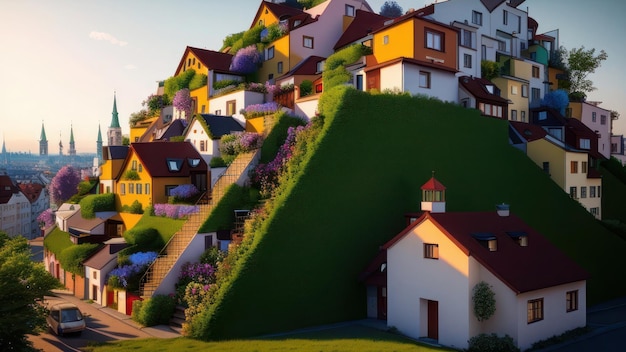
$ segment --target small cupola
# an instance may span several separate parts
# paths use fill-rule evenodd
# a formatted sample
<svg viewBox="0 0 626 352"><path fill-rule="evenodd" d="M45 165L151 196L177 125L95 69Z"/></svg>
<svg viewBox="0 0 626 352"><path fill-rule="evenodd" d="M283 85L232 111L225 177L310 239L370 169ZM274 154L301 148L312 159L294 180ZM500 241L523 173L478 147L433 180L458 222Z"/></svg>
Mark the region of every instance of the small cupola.
<svg viewBox="0 0 626 352"><path fill-rule="evenodd" d="M496 205L497 214L502 217L508 217L510 214L510 205L505 203L501 203L501 204Z"/></svg>
<svg viewBox="0 0 626 352"><path fill-rule="evenodd" d="M446 187L437 180L434 176L434 170L433 175L430 180L421 186L422 194L421 211L428 211L432 213L445 213L445 193Z"/></svg>

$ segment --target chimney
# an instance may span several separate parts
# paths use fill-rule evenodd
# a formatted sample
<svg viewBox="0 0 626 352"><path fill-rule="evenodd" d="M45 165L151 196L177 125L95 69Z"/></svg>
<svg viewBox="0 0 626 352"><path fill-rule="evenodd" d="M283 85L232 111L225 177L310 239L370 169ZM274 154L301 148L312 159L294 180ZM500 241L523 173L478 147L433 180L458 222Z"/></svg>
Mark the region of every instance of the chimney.
<svg viewBox="0 0 626 352"><path fill-rule="evenodd" d="M496 205L497 214L502 217L506 217L509 216L510 212L510 205L508 204L503 203L501 204Z"/></svg>

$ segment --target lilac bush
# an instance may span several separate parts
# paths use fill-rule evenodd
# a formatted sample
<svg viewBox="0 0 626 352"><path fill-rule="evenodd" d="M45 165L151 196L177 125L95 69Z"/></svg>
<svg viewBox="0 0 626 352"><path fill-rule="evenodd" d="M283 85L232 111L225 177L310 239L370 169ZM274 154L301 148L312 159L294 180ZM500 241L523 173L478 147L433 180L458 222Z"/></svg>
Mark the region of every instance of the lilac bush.
<svg viewBox="0 0 626 352"><path fill-rule="evenodd" d="M243 114L247 119L271 114L276 113L280 107L278 103L274 102L270 102L266 103L258 104L253 104L248 106L243 110Z"/></svg>
<svg viewBox="0 0 626 352"><path fill-rule="evenodd" d="M176 198L181 199L189 199L199 194L199 191L194 184L183 184L178 186L171 190L170 195Z"/></svg>
<svg viewBox="0 0 626 352"><path fill-rule="evenodd" d="M172 105L178 110L185 112L185 118L191 118L193 100L191 99L189 89L185 88L176 92L176 93L172 101Z"/></svg>
<svg viewBox="0 0 626 352"><path fill-rule="evenodd" d="M41 228L46 229L55 224L55 216L50 208L49 208L40 213L37 218L37 222L39 223Z"/></svg>
<svg viewBox="0 0 626 352"><path fill-rule="evenodd" d="M262 144L262 140L261 136L257 133L251 132L235 132L230 134L222 136L220 140L220 144L219 148L220 152L224 155L233 155L233 156L260 148Z"/></svg>
<svg viewBox="0 0 626 352"><path fill-rule="evenodd" d="M77 193L77 186L81 182L79 172L70 165L66 165L60 169L50 182L50 196L52 201L59 207L64 202L70 199L73 195Z"/></svg>
<svg viewBox="0 0 626 352"><path fill-rule="evenodd" d="M158 254L155 252L138 252L129 256L129 260L131 264L122 266L112 270L107 276L107 281L110 286L124 288L129 288L132 284L132 287L138 287L139 275L143 273L152 262L157 258Z"/></svg>
<svg viewBox="0 0 626 352"><path fill-rule="evenodd" d="M261 62L261 56L255 44L253 44L237 51L237 52L233 57L229 70L243 74L250 74L256 72Z"/></svg>
<svg viewBox="0 0 626 352"><path fill-rule="evenodd" d="M186 205L164 204L154 204L154 212L155 216L162 216L174 219L184 218L190 215L199 211L199 207L194 205Z"/></svg>
<svg viewBox="0 0 626 352"><path fill-rule="evenodd" d="M179 280L186 280L196 282L202 284L212 284L215 280L215 268L211 264L197 263L188 263L183 264L179 278Z"/></svg>

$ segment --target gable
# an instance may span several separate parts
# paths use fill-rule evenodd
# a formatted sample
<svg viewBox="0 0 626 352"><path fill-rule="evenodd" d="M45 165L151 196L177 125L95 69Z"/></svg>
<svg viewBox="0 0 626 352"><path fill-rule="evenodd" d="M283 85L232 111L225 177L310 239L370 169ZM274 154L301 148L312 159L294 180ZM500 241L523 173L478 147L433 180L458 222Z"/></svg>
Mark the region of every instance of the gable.
<svg viewBox="0 0 626 352"><path fill-rule="evenodd" d="M149 143L135 143L131 144L131 154L136 154L144 168L148 172L151 177L188 177L191 173L198 172L207 173L208 166L196 149L188 142L151 142ZM128 157L126 161L123 169L128 169L132 157ZM193 163L197 163L194 167Z"/></svg>
<svg viewBox="0 0 626 352"><path fill-rule="evenodd" d="M211 70L222 72L230 72L230 66L233 55L216 51L187 46L180 62L175 72L174 77L184 72L188 69L193 69L200 73L207 74Z"/></svg>

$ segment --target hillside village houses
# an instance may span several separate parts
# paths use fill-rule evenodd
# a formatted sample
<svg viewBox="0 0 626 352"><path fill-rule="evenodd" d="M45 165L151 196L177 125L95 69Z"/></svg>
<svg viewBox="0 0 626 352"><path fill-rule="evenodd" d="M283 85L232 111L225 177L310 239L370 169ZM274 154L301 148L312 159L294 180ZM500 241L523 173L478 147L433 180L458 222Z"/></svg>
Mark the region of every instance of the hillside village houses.
<svg viewBox="0 0 626 352"><path fill-rule="evenodd" d="M328 0L309 9L296 9L280 1L261 1L249 27L278 25L283 35L263 46L256 82L245 82L246 76L232 69L233 52L186 47L173 75L178 76L190 70L206 76L206 84L189 92L193 102L191 117L171 106L163 108L160 114L130 125L130 146L121 145L115 98L112 122L107 135L108 145L102 147L102 163L99 170L99 193L115 193L118 211L136 201L145 206L164 202L177 185L192 184L211 195L223 172L209 166L213 158L219 156L219 141L224 135L243 131L265 133L272 127L268 117L246 119L243 108L277 101L280 108L307 120L317 115L317 103L324 90L322 75L327 57L354 44L369 47L372 52L345 67L353 75L349 84L360 91L403 92L428 96L477 110L482 116L510 121L509 138L511 144L523 151L561 187L599 219L601 215L602 180L596 169L599 161L616 155L624 162L624 137L611 135L613 114L592 101L572 102L563 113L540 106L545 94L557 88L563 71L550 66L550 60L559 46L558 30L540 34L539 25L520 6L524 0L453 0L438 2L393 19L377 15L365 0ZM372 265L381 269L379 275L368 274L368 315L382 319L411 337L430 337L446 345L465 348L468 338L484 331L510 335L523 349L533 342L585 324L585 273L518 217L508 213L473 214L474 221L466 214L445 213L445 191L435 178L426 184L422 214L413 218L406 230L384 246L384 252ZM94 222L72 227L72 217L80 214L75 207L57 211L57 224L67 231L73 228L75 240L97 234L105 245L85 263L85 280L67 278L51 253L47 252L46 265L53 275L74 286L76 295L107 305L114 299L107 296L104 278L121 246L119 235L133 226L124 214L104 214ZM156 259L166 273L151 280L151 287L143 296L164 291L163 278L190 258L184 256L229 240L221 234L192 234L168 264ZM496 316L485 322L478 322L471 313L471 288L481 280L490 284L498 296ZM512 268L510 261L536 255L536 266L556 256L562 268L552 267L539 280ZM502 71L495 77L482 77L481 61L502 63ZM311 92L303 92L304 81L312 84ZM559 269L570 269L565 277L555 274ZM237 170L237 177L244 178L248 169ZM449 289L441 290L440 282L446 282ZM195 246L194 250L185 252L184 246ZM164 94L161 82L156 94ZM218 82L233 83L222 88ZM407 264L416 254L419 260ZM431 268L426 274L421 265Z"/></svg>

